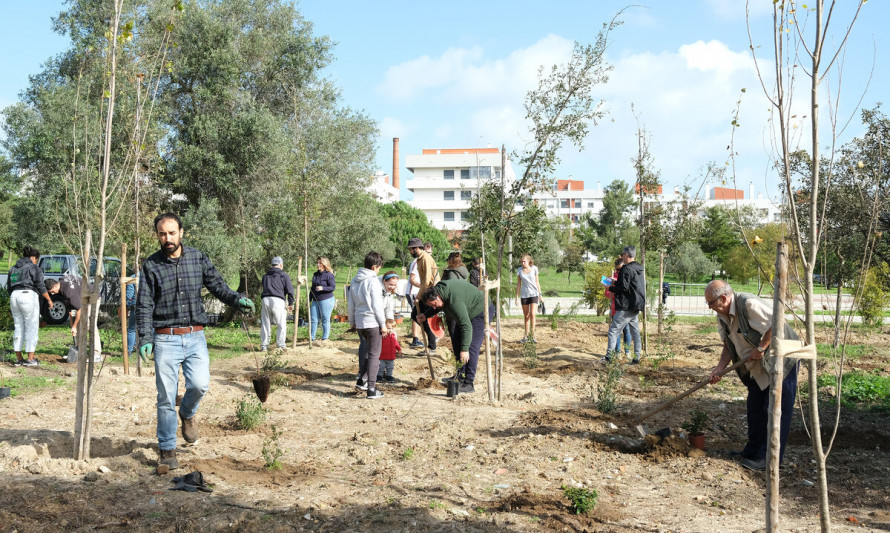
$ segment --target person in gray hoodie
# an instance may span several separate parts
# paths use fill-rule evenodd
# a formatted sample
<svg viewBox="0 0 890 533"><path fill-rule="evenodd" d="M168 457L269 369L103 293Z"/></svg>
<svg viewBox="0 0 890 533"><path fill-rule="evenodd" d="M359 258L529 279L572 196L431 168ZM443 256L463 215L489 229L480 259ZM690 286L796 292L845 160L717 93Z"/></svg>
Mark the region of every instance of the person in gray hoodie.
<svg viewBox="0 0 890 533"><path fill-rule="evenodd" d="M367 390L367 399L381 398L384 394L376 388L376 379L379 368L379 361L383 335L388 333L384 311L383 287L377 275L383 263L380 253L370 251L364 259L364 267L359 270L351 282L347 294L349 325L356 330L367 347L367 357L364 357L363 350L359 350L359 370L356 385L357 390Z"/></svg>

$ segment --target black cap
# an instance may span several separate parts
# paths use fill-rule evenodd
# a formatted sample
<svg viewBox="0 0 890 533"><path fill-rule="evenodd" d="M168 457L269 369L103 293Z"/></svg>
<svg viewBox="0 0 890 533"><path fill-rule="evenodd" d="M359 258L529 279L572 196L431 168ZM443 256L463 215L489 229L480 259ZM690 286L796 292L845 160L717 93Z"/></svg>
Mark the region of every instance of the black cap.
<svg viewBox="0 0 890 533"><path fill-rule="evenodd" d="M408 241L407 246L407 248L422 248L425 246L424 245L423 241L419 238L412 238Z"/></svg>

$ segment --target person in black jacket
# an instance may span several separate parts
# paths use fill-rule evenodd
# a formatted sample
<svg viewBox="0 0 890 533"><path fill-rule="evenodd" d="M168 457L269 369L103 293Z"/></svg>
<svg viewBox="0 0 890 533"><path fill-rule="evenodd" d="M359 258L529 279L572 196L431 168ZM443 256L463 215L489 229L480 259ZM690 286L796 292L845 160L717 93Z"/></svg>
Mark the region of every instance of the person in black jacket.
<svg viewBox="0 0 890 533"><path fill-rule="evenodd" d="M53 304L44 284L43 271L36 266L40 255L38 250L30 246L24 246L23 255L9 271L6 288L10 298L10 307L14 322L13 348L17 358L15 366L37 366L39 363L35 357L35 351L38 340L38 331L40 319L40 310L39 297L43 297L51 308ZM23 347L28 356L27 361L22 356Z"/></svg>
<svg viewBox="0 0 890 533"><path fill-rule="evenodd" d="M276 324L278 328L276 339L277 348L286 349L287 310L292 308L294 300L294 291L290 277L283 269L283 259L277 255L272 261L271 267L262 278L262 290L261 327L260 342L262 351L266 351L271 338L271 332L272 324Z"/></svg>
<svg viewBox="0 0 890 533"><path fill-rule="evenodd" d="M626 246L620 256L624 261L624 265L619 271L617 280L611 286L610 290L615 296L615 304L616 312L612 319L608 332L608 346L615 346L623 329L629 326L634 348L634 357L629 364L638 364L641 352L641 343L638 320L638 313L645 309L645 280L642 266L635 259L635 246ZM611 362L612 353L608 350L606 356L602 358L600 362Z"/></svg>

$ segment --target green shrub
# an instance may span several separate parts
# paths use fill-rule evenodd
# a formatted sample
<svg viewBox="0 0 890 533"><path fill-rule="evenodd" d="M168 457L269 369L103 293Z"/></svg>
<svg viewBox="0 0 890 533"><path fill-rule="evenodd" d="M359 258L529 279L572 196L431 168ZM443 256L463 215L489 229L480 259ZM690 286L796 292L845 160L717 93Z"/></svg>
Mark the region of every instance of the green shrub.
<svg viewBox="0 0 890 533"><path fill-rule="evenodd" d="M530 369L535 369L538 365L538 360L536 348L536 344L534 341L534 335L530 334L527 338L527 342L523 344L522 350L525 366Z"/></svg>
<svg viewBox="0 0 890 533"><path fill-rule="evenodd" d="M613 412L617 404L618 390L620 379L623 374L623 368L619 361L618 355L612 357L611 361L606 364L605 371L598 374L595 391L594 404L599 411L606 414Z"/></svg>
<svg viewBox="0 0 890 533"><path fill-rule="evenodd" d="M402 458L404 461L408 461L412 459L413 457L415 452L414 452L413 448L409 447L404 450L402 454Z"/></svg>
<svg viewBox="0 0 890 533"><path fill-rule="evenodd" d="M584 286L582 292L582 298L589 308L594 309L597 315L601 316L607 313L610 308L610 301L605 292L605 288L601 282L601 276L611 276L614 270L614 265L610 262L596 263L590 262L585 264L584 279Z"/></svg>
<svg viewBox="0 0 890 533"><path fill-rule="evenodd" d="M0 288L0 331L11 331L14 327L14 321L11 312L9 295L4 286L3 288Z"/></svg>
<svg viewBox="0 0 890 533"><path fill-rule="evenodd" d="M598 495L597 491L592 489L578 488L573 488L562 486L564 496L571 502L571 506L575 514L579 514L586 513L594 509L597 501Z"/></svg>
<svg viewBox="0 0 890 533"><path fill-rule="evenodd" d="M890 377L880 375L876 373L857 372L844 373L842 380L841 399L842 403L875 404L879 403L890 404ZM819 387L836 386L836 377L831 374L821 374L818 379Z"/></svg>
<svg viewBox="0 0 890 533"><path fill-rule="evenodd" d="M692 410L690 414L690 419L681 425L681 427L689 432L693 436L702 435L707 423L708 415L705 411L699 410Z"/></svg>
<svg viewBox="0 0 890 533"><path fill-rule="evenodd" d="M885 289L885 285L890 275L887 263L869 268L864 277L857 279L857 292L861 288L861 298L859 302L858 309L863 320L863 324L869 327L877 328L881 326L885 308L890 304L890 296Z"/></svg>
<svg viewBox="0 0 890 533"><path fill-rule="evenodd" d="M248 393L238 403L236 410L236 423L239 428L248 431L262 424L265 420L266 413L260 401L252 393Z"/></svg>
<svg viewBox="0 0 890 533"><path fill-rule="evenodd" d="M275 425L271 425L272 433L271 438L265 440L263 444L262 453L265 463L265 467L270 470L280 470L282 466L280 459L285 454L279 444L279 438L280 434Z"/></svg>

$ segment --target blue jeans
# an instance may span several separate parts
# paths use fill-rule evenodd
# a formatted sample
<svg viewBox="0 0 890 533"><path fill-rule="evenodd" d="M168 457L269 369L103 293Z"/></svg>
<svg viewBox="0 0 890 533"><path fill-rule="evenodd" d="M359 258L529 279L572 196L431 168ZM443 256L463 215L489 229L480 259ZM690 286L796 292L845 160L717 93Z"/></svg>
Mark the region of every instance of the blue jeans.
<svg viewBox="0 0 890 533"><path fill-rule="evenodd" d="M315 340L317 326L319 322L322 324L323 331L322 340L328 340L330 333L330 319L332 311L335 305L335 298L330 298L320 301L312 300L310 306L311 318L310 335L310 339Z"/></svg>
<svg viewBox="0 0 890 533"><path fill-rule="evenodd" d="M394 364L395 360L379 360L379 368L377 378L378 383L382 378L387 376L392 377L394 369Z"/></svg>
<svg viewBox="0 0 890 533"><path fill-rule="evenodd" d="M621 342L623 339L624 346L624 350L625 354L629 354L632 338L629 325L625 326L620 335L614 346L609 346L609 352L619 353L621 346Z"/></svg>
<svg viewBox="0 0 890 533"><path fill-rule="evenodd" d="M638 323L638 311L632 311L618 310L613 317L608 332L608 340L607 345L609 350L617 345L620 339L620 336L625 327L629 327L631 336L633 341L635 358L639 358L641 351L641 342Z"/></svg>
<svg viewBox="0 0 890 533"><path fill-rule="evenodd" d="M127 338L128 354L133 355L137 349L136 344L136 327L135 312L133 308L131 308L128 313L127 326Z"/></svg>
<svg viewBox="0 0 890 533"><path fill-rule="evenodd" d="M209 367L209 357L204 330L182 335L155 334L154 347L157 393L157 436L160 450L168 450L175 449L177 444L176 434L178 426L177 413L175 407L179 381L179 370L181 365L185 381L186 390L181 402L179 411L183 418L191 418L195 415L201 399L208 390L210 378Z"/></svg>

